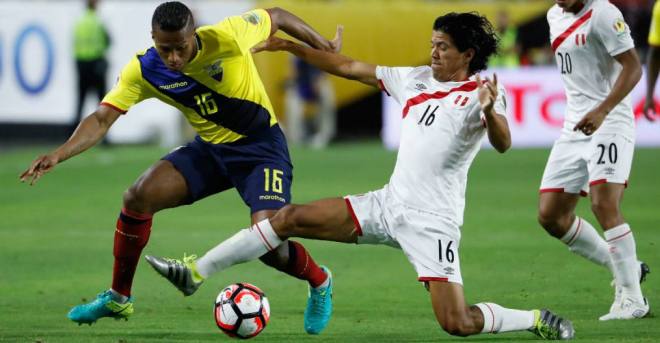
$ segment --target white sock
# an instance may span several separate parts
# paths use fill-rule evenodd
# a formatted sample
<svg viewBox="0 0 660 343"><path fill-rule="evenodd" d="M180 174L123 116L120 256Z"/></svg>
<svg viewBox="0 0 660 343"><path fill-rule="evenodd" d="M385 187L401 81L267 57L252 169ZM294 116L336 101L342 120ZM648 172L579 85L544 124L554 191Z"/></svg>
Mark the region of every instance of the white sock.
<svg viewBox="0 0 660 343"><path fill-rule="evenodd" d="M618 285L622 287L623 293L639 302L643 302L643 298L639 282L639 272L638 274L639 264L636 254L636 246L632 231L627 223L625 223L605 231L605 237L609 245L609 250L612 262L615 279Z"/></svg>
<svg viewBox="0 0 660 343"><path fill-rule="evenodd" d="M479 303L475 305L480 309L483 314L484 320L484 326L481 332L484 333L492 333L529 330L534 326L534 311L528 311L509 309L493 303Z"/></svg>
<svg viewBox="0 0 660 343"><path fill-rule="evenodd" d="M604 266L614 273L611 263L608 244L598 233L594 227L590 223L583 219L576 216L576 217L569 230L560 240L568 245L570 251L579 255L599 265Z"/></svg>
<svg viewBox="0 0 660 343"><path fill-rule="evenodd" d="M207 252L206 254L196 261L196 267L199 274L205 278L215 273L225 269L233 265L253 260L278 247L283 242L273 229L268 219L266 219L248 228L241 230L233 236L219 244Z"/></svg>

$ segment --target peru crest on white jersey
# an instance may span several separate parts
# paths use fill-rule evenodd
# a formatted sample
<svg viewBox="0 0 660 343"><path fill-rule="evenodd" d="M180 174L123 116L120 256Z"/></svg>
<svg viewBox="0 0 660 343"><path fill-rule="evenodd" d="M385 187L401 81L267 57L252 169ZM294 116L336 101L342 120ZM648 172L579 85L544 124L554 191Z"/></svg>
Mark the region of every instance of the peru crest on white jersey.
<svg viewBox="0 0 660 343"><path fill-rule="evenodd" d="M600 104L609 95L614 84L622 69L614 57L635 47L629 29L619 10L607 0L586 0L584 8L575 14L566 12L555 4L547 13L547 18L550 28L551 47L565 86L567 101L563 133L571 135L582 135L582 133L573 131L574 126L591 110ZM634 138L634 124L632 107L628 96L608 114L599 131L603 133L619 133Z"/></svg>
<svg viewBox="0 0 660 343"><path fill-rule="evenodd" d="M386 67L378 66L375 73L379 80L381 88L402 105L402 128L397 161L388 188L396 199L413 208L445 216L458 225L462 224L468 170L480 147L480 143L486 132L478 96L478 87L473 78L462 82L439 82L434 79L432 70L429 66L415 67ZM505 90L499 86L499 95L494 106L497 113L505 115Z"/></svg>

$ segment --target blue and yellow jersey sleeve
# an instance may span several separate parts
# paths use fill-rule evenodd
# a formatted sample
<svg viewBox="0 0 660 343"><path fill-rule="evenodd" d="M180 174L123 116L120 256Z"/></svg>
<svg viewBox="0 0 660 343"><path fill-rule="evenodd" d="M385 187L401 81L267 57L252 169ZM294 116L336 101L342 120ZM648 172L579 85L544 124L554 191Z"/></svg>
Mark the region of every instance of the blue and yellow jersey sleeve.
<svg viewBox="0 0 660 343"><path fill-rule="evenodd" d="M256 137L269 131L265 130L278 123L273 109L251 55L250 48L269 37L271 28L271 21L268 12L262 9L257 9L238 16L229 17L217 24L198 28L195 37L198 50L195 55L181 71L169 70L154 47L137 54L123 69L116 84L103 100L103 104L125 113L130 107L145 99L156 98L180 110L191 125L203 140L216 144L235 142L246 137Z"/></svg>
<svg viewBox="0 0 660 343"><path fill-rule="evenodd" d="M269 13L263 9L256 9L240 15L229 17L215 25L215 28L221 31L226 32L233 36L239 47L243 53L249 53L249 49L268 38L271 32L271 19Z"/></svg>
<svg viewBox="0 0 660 343"><path fill-rule="evenodd" d="M648 38L648 43L653 46L660 47L660 1L656 0L655 4L653 8L652 19L651 25Z"/></svg>
<svg viewBox="0 0 660 343"><path fill-rule="evenodd" d="M121 112L124 113L128 111L130 107L145 99L143 92L142 79L140 64L136 56L122 69L116 83L109 93L105 95L102 101L102 104L112 107Z"/></svg>

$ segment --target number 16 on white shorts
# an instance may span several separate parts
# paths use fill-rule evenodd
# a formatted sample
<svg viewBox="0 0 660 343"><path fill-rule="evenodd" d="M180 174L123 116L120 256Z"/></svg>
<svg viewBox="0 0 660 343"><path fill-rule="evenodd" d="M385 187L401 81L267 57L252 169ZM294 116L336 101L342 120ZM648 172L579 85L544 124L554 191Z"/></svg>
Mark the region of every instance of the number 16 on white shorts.
<svg viewBox="0 0 660 343"><path fill-rule="evenodd" d="M437 214L414 209L397 202L388 193L386 188L360 195L353 195L345 197L349 211L355 220L358 233L358 244L382 244L401 249L417 272L419 281L441 281L462 284L459 255L460 231L458 227L449 220Z"/></svg>

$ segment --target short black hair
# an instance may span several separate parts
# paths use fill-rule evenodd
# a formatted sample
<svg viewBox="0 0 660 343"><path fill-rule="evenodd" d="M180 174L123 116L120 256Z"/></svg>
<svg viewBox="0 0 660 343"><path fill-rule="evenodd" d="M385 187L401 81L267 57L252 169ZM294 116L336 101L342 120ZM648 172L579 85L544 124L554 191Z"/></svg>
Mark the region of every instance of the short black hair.
<svg viewBox="0 0 660 343"><path fill-rule="evenodd" d="M471 48L476 52L469 65L469 71L471 74L486 69L489 57L497 52L499 43L499 39L492 25L487 19L476 12L462 13L458 13L452 12L437 18L434 23L433 30L445 33L452 37L454 44L461 53Z"/></svg>
<svg viewBox="0 0 660 343"><path fill-rule="evenodd" d="M194 21L192 13L188 7L182 3L177 1L161 3L155 10L152 19L152 29L159 29L165 31L177 31L189 27L194 27Z"/></svg>

